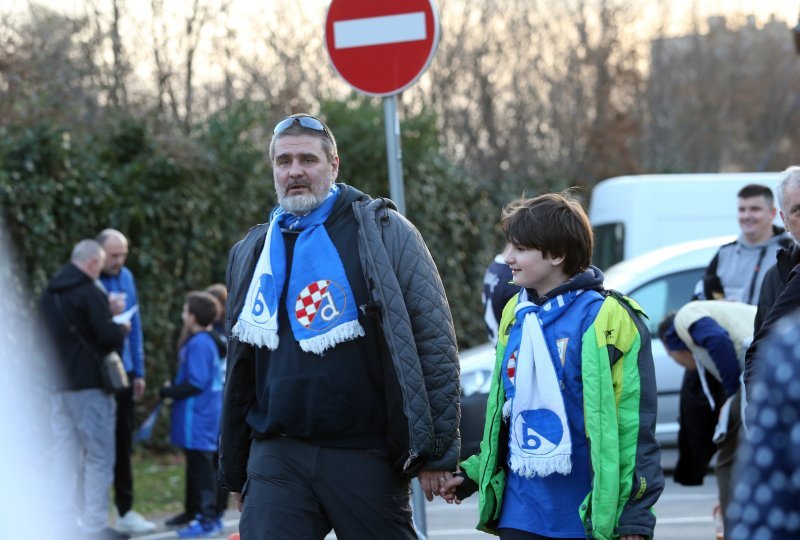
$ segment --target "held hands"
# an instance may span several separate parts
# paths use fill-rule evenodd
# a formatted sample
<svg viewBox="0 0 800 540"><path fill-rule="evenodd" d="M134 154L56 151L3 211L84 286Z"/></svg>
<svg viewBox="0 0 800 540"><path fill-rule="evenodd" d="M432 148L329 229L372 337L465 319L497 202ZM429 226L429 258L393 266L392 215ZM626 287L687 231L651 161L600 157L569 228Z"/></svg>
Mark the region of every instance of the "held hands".
<svg viewBox="0 0 800 540"><path fill-rule="evenodd" d="M456 488L463 482L463 478L459 476L455 476L450 471L437 470L433 471L421 471L418 475L419 482L427 500L432 501L437 494L449 503L455 502L459 505L461 501L456 498L454 493Z"/></svg>
<svg viewBox="0 0 800 540"><path fill-rule="evenodd" d="M433 470L429 471L420 471L418 475L419 482L427 500L432 501L437 494L439 494L440 485L445 482L447 478L452 476L449 472L441 470Z"/></svg>

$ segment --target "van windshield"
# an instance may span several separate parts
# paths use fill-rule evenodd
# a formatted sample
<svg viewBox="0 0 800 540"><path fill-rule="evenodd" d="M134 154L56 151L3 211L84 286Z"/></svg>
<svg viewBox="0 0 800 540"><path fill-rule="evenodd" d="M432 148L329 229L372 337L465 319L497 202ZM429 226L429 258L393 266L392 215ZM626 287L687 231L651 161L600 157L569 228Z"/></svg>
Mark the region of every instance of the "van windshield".
<svg viewBox="0 0 800 540"><path fill-rule="evenodd" d="M625 232L623 222L614 222L595 226L594 231L595 236L594 241L594 248L592 258L592 264L603 270L607 269L618 262L623 260Z"/></svg>

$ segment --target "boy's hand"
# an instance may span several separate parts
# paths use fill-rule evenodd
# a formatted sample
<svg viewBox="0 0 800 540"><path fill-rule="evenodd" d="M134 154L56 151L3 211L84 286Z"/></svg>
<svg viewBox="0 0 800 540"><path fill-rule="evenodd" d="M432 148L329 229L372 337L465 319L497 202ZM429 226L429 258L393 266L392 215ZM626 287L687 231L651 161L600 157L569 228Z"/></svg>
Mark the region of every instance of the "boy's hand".
<svg viewBox="0 0 800 540"><path fill-rule="evenodd" d="M456 504L460 504L461 500L456 497L455 490L463 483L464 479L462 476L455 476L451 475L450 477L440 484L439 495L449 504L455 503Z"/></svg>

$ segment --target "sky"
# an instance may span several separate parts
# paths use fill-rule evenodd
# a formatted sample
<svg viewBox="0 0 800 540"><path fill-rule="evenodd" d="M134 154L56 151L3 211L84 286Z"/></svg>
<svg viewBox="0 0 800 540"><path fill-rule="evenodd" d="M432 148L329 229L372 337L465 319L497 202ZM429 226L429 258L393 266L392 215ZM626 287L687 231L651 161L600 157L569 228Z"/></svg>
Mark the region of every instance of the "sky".
<svg viewBox="0 0 800 540"><path fill-rule="evenodd" d="M672 17L676 32L680 32L682 21L695 10L701 18L714 14L746 13L755 15L759 21L765 21L774 13L778 18L795 24L800 14L800 1L792 0L636 0L637 5L656 10L660 4L669 4L672 8ZM240 20L251 18L253 13L261 11L270 4L269 0L212 0L208 3L227 3L234 18ZM102 6L111 4L110 0L38 0L37 3L62 11L75 13L83 11L92 4ZM309 18L318 17L322 24L329 4L329 0L293 0ZM145 18L149 12L150 1L122 0L122 6ZM13 11L26 10L30 0L7 0L3 3ZM190 6L194 0L168 0L165 4L176 6ZM454 0L446 0L452 4Z"/></svg>

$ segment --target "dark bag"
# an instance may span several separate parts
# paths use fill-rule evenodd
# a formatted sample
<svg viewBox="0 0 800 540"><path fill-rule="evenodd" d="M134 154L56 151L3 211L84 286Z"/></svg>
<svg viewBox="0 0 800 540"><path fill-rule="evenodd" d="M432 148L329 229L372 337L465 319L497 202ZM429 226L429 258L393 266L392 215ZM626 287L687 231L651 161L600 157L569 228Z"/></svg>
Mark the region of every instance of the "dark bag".
<svg viewBox="0 0 800 540"><path fill-rule="evenodd" d="M122 359L116 351L113 351L100 358L100 372L104 390L109 393L117 393L129 388L130 384Z"/></svg>
<svg viewBox="0 0 800 540"><path fill-rule="evenodd" d="M101 357L97 355L94 349L88 344L72 322L67 319L60 301L59 297L56 293L54 297L62 316L68 324L70 328L70 332L74 334L88 351L95 356L97 356L99 361L100 373L103 389L108 393L118 393L130 387L130 382L124 367L122 359L118 352L112 351Z"/></svg>

